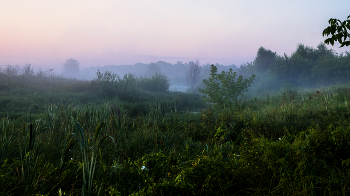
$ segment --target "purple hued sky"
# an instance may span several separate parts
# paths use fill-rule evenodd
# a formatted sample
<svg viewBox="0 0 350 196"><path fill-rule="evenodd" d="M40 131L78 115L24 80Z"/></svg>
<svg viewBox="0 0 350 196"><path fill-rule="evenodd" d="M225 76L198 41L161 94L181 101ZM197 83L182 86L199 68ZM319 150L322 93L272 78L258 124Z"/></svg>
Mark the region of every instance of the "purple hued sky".
<svg viewBox="0 0 350 196"><path fill-rule="evenodd" d="M53 68L60 70L66 59L73 58L78 59L81 68L100 65L114 65L156 62L160 60L172 63L199 59L202 64L211 63L217 63L227 65L233 64L237 65L254 60L257 50L261 46L276 52L280 55L284 53L290 55L296 48L298 43L315 47L325 39L322 35L323 29L327 27L329 18L337 18L343 21L350 15L350 0L269 0L265 1L257 0L112 0L0 0L0 67L9 64L22 66L29 62L34 67ZM339 53L350 50L349 46L341 49L337 45L332 48Z"/></svg>

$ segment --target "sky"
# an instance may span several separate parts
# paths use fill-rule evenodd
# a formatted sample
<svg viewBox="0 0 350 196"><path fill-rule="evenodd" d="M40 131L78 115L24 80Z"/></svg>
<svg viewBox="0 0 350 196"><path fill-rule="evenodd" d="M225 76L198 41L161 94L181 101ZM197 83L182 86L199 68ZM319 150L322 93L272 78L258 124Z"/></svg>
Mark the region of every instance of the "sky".
<svg viewBox="0 0 350 196"><path fill-rule="evenodd" d="M193 61L198 59L202 64L213 64L217 63L227 65L234 64L238 66L244 63L253 61L260 46L273 51L280 55L285 53L289 55L296 50L297 44L301 43L308 46L315 47L325 39L322 35L322 31L327 27L329 18L337 18L343 21L350 15L350 0L344 0L248 0L111 0L4 0L0 1L0 66L30 64L35 68L52 68L59 71L67 58L77 59L80 63L80 69L92 66L114 65L156 62L160 60L172 63ZM339 53L350 50L350 46L341 48L337 45L328 47Z"/></svg>

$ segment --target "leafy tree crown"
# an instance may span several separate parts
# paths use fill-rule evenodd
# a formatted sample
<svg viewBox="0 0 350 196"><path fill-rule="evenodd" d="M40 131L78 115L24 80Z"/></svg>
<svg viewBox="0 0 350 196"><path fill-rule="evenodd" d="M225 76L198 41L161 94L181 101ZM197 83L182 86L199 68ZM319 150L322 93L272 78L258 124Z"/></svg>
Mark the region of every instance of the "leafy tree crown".
<svg viewBox="0 0 350 196"><path fill-rule="evenodd" d="M327 36L332 35L329 39L328 37L324 42L327 44L331 44L333 46L335 41L338 41L341 45L340 47L346 46L350 46L350 33L347 31L350 31L350 15L346 18L349 20L339 21L341 20L331 18L328 22L331 25L324 29L324 30L322 34L323 36Z"/></svg>
<svg viewBox="0 0 350 196"><path fill-rule="evenodd" d="M211 74L209 79L204 79L203 82L207 87L204 89L199 89L200 92L206 94L203 98L204 103L210 103L215 104L219 107L230 107L234 105L232 104L238 105L238 97L239 95L243 96L242 92L248 88L253 81L255 77L254 73L249 79L243 79L240 75L236 81L235 80L236 75L238 74L231 69L227 72L223 71L219 74L217 74L217 67L211 64Z"/></svg>

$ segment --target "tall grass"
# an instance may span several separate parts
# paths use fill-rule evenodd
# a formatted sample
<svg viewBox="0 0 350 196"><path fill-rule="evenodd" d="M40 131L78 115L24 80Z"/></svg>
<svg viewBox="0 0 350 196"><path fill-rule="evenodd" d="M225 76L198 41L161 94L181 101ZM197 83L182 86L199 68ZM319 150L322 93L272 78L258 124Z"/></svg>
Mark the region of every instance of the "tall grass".
<svg viewBox="0 0 350 196"><path fill-rule="evenodd" d="M42 111L20 120L3 117L0 122L0 194L7 195L29 194L52 195L192 195L343 195L349 194L349 167L350 149L349 120L350 114L348 85L325 88L303 90L285 89L276 94L268 94L263 97L247 99L238 107L215 110L208 108L194 112L180 106L185 99L178 94L163 95L180 99L150 100L141 105L137 103L126 103L116 98L104 99L94 102L65 104L55 102L44 105ZM131 112L132 108L137 108L135 112Z"/></svg>

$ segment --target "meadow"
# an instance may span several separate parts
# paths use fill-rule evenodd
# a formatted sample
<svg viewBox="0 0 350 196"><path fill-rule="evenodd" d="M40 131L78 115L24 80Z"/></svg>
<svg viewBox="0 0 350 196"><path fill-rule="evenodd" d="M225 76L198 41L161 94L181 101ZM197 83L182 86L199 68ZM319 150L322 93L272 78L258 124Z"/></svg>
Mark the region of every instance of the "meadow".
<svg viewBox="0 0 350 196"><path fill-rule="evenodd" d="M107 81L88 81L31 75L10 76L0 72L0 195L214 195L349 195L350 155L349 108L350 84L345 84L313 89L298 89L286 88L277 92L242 100L237 106L220 109L203 104L200 95L177 92L160 92L141 90L130 91L133 84L138 84L131 76L120 78L118 84L131 85L126 88L109 89ZM105 92L117 92L122 94L110 94Z"/></svg>

